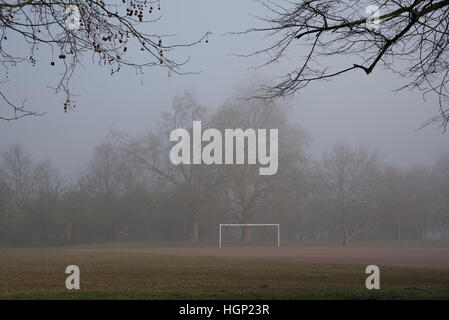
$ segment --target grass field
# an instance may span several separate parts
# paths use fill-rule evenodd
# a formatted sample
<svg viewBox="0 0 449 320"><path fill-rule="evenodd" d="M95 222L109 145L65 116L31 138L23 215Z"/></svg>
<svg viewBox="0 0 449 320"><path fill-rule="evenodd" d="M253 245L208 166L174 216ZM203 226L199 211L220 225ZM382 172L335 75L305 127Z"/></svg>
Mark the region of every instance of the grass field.
<svg viewBox="0 0 449 320"><path fill-rule="evenodd" d="M162 255L149 253L145 251L125 251L91 250L101 246L88 246L86 250L81 247L72 248L0 248L0 299L449 299L449 269L434 269L386 266L381 267L381 290L369 290L365 289L365 265L301 262L288 259L253 259L211 256ZM81 271L81 289L77 291L70 291L65 288L65 267L71 264L77 264ZM123 248L126 246L116 246L110 245L105 247ZM139 245L127 245L139 248Z"/></svg>

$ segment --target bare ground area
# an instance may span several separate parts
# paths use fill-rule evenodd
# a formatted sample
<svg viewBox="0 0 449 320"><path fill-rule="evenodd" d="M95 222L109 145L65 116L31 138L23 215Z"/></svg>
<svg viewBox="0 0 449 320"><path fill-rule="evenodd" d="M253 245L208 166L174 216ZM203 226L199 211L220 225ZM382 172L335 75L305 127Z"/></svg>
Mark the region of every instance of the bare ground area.
<svg viewBox="0 0 449 320"><path fill-rule="evenodd" d="M120 243L109 247L99 244L86 247L8 248L0 248L0 300L5 299L196 299L355 299L448 299L449 289L449 248L386 248L372 247L366 248L352 247L346 248L326 246L314 247L283 247L279 248L249 247L229 247L221 249L214 247L163 247L159 244L151 249L151 242L141 247L132 247L134 243ZM366 277L365 268L369 263L381 266L381 290L367 290L365 286ZM73 264L79 266L81 273L81 290L75 292L66 290L66 267Z"/></svg>
<svg viewBox="0 0 449 320"><path fill-rule="evenodd" d="M100 249L76 249L81 251L102 252L118 252L138 254L147 254L177 256L234 258L257 259L284 260L311 263L342 264L358 264L367 265L374 264L380 266L390 266L439 269L449 269L449 248L362 248L316 247L283 247L279 248L267 247L238 247L226 248L202 247L200 248L122 248Z"/></svg>

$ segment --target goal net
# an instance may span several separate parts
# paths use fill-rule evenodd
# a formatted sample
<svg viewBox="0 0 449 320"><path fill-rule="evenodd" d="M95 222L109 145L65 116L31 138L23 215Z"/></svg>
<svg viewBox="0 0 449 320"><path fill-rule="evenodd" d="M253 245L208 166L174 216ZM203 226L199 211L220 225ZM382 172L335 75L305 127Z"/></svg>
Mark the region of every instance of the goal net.
<svg viewBox="0 0 449 320"><path fill-rule="evenodd" d="M229 241L232 241L233 236L235 238L242 233L244 228L251 228L252 238L263 238L265 241L267 237L268 238L274 239L273 241L276 246L280 247L280 224L219 224L219 248L222 248L225 238ZM230 234L225 235L224 230L233 230L234 232ZM263 231L263 233L256 234L254 231L258 229ZM274 236L272 235L274 232Z"/></svg>

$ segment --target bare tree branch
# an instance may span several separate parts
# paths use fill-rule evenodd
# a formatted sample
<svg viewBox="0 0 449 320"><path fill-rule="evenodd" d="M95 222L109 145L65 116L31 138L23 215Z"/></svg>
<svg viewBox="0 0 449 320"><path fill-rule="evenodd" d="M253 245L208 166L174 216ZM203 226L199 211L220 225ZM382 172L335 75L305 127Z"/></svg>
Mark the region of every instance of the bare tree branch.
<svg viewBox="0 0 449 320"><path fill-rule="evenodd" d="M283 76L274 86L265 86L258 98L271 99L294 94L311 83L320 80L328 80L357 69L363 70L366 75L370 75L377 68L386 68L406 79L407 83L397 90L410 89L418 89L425 95L432 93L438 97L439 113L423 125L438 124L444 131L449 121L449 108L447 104L449 96L447 85L449 65L448 47L449 43L449 0L434 1L430 0L411 0L395 1L391 0L357 1L320 0L284 1L256 0L271 13L270 18L259 18L268 26L261 28L252 28L238 34L258 32L266 34L275 40L268 46L245 57L266 53L270 57L263 66L280 61L284 56L288 56L291 47L299 43L308 47L308 51L299 67ZM379 21L380 29L371 28L366 24L365 8L368 4L377 6L380 10ZM345 57L354 60L349 66L329 65L329 57Z"/></svg>

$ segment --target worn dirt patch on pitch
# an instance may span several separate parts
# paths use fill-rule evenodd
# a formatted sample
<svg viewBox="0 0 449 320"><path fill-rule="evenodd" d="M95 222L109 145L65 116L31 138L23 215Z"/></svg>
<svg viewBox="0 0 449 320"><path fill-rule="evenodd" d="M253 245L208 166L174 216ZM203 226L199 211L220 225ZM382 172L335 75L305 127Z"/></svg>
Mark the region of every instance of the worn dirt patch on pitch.
<svg viewBox="0 0 449 320"><path fill-rule="evenodd" d="M83 251L104 252L117 252L141 254L169 255L176 256L203 257L232 258L283 260L311 263L352 264L360 264L365 265L374 264L380 266L389 266L444 269L449 269L449 249L431 248L349 248L327 247L285 247L281 248L263 247L214 248L210 247L202 247L200 248L131 248L97 249L78 249Z"/></svg>

